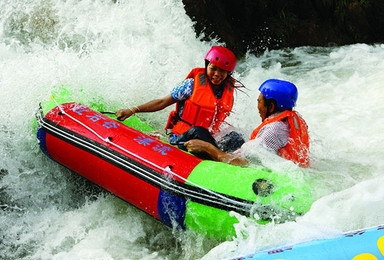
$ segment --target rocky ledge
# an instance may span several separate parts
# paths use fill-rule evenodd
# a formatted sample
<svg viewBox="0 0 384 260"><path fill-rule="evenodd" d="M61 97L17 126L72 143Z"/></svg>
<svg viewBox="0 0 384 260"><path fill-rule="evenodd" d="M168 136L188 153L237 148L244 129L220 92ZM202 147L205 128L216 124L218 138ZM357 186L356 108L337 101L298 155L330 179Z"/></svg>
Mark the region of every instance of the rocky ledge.
<svg viewBox="0 0 384 260"><path fill-rule="evenodd" d="M248 51L258 54L268 49L277 49L289 47L308 46L336 46L357 43L370 43L384 42L384 0L378 0L183 0L187 14L195 23L196 34L204 40L216 38L234 51L237 56L241 56Z"/></svg>

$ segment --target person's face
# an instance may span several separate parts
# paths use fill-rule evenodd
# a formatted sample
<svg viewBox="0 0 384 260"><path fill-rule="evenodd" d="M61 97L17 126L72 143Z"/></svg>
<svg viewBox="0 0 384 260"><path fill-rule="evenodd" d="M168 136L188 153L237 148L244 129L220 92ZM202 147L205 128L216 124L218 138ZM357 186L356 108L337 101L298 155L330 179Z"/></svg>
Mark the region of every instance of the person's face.
<svg viewBox="0 0 384 260"><path fill-rule="evenodd" d="M228 74L228 71L222 69L218 67L211 63L209 63L207 67L207 74L208 78L212 84L217 85L219 85L224 81Z"/></svg>
<svg viewBox="0 0 384 260"><path fill-rule="evenodd" d="M265 119L267 114L267 110L268 110L266 106L265 106L263 94L261 92L257 100L258 102L258 108L260 116L263 122L264 120Z"/></svg>

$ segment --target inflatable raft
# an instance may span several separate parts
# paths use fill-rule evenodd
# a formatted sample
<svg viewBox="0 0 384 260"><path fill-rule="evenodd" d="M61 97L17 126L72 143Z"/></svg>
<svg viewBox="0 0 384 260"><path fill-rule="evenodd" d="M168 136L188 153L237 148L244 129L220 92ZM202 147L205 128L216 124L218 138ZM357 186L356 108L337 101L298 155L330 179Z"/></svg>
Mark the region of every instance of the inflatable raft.
<svg viewBox="0 0 384 260"><path fill-rule="evenodd" d="M230 210L248 217L256 218L258 223L281 222L294 219L308 211L313 201L310 184L300 176L296 178L261 168L247 168L199 159L151 135L149 126L133 117L123 123L114 119L114 115L106 115L84 105L58 97L53 101L41 104L37 116L37 136L41 149L48 157L88 179L159 220L167 226L200 232L209 237L228 239L235 235L233 224L238 223L237 218L229 214Z"/></svg>
<svg viewBox="0 0 384 260"><path fill-rule="evenodd" d="M252 255L244 256L234 259L239 260L252 259L257 260L305 260L309 259L324 260L380 260L384 259L384 225L378 226L366 229L349 232L335 238L310 241L305 243L295 245L256 253Z"/></svg>

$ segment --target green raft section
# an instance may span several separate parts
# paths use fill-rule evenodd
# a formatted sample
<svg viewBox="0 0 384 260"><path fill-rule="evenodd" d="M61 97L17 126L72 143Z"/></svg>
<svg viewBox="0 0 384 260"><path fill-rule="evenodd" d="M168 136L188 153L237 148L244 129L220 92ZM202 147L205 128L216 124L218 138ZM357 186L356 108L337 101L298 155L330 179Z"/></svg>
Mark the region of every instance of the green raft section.
<svg viewBox="0 0 384 260"><path fill-rule="evenodd" d="M100 97L91 99L89 97L85 97L86 100L82 101L81 98L74 100L72 97L72 93L63 86L59 87L55 87L52 93L51 97L46 99L41 102L41 108L44 115L57 106L57 104L61 104L71 102L77 102L83 104L87 106L91 109L98 112L113 111L117 109L117 107L107 107L104 100ZM138 130L145 133L155 132L155 130L147 124L136 117L132 116L124 121L118 123L122 123L130 127ZM106 114L104 115L113 119L117 119L115 115ZM36 121L34 127L36 130Z"/></svg>
<svg viewBox="0 0 384 260"><path fill-rule="evenodd" d="M304 181L303 176L299 175L294 178L285 174L274 172L264 168L251 168L235 166L217 162L209 161L203 161L194 169L188 178L188 181L213 191L254 202L254 205L251 210L251 217L255 219L259 224L264 224L269 223L272 219L277 223L293 220L298 216L303 214L309 210L314 200L311 195L310 184L308 180ZM234 224L238 223L236 216L230 216L228 211L215 208L190 201L187 204L185 221L187 229L193 230L205 234L209 237L220 238L224 240L235 236ZM256 188L258 192L257 196L255 192Z"/></svg>
<svg viewBox="0 0 384 260"><path fill-rule="evenodd" d="M273 220L277 223L293 220L298 216L302 215L308 211L314 201L310 187L312 186L311 181L304 177L303 174L294 175L274 172L264 168L240 167L212 161L201 161L189 175L187 184L198 186L211 191L241 199L248 202L253 202L253 205L248 216L254 219L258 224L266 224ZM234 225L239 222L235 216L231 216L228 211L190 201L186 201L185 224L187 230L196 231L203 234L208 237L216 238L224 240L230 239L236 235ZM42 102L42 110L44 115L59 104L70 102L75 102L72 98L71 93L61 86L58 90L51 92L54 98L50 98ZM130 118L121 123L145 133L156 132L149 125L132 115ZM88 97L87 103L77 100L75 101L87 105L93 110L100 112L107 111L103 101L99 98L91 102ZM115 119L115 115L105 115L111 118ZM161 140L167 142L166 137Z"/></svg>

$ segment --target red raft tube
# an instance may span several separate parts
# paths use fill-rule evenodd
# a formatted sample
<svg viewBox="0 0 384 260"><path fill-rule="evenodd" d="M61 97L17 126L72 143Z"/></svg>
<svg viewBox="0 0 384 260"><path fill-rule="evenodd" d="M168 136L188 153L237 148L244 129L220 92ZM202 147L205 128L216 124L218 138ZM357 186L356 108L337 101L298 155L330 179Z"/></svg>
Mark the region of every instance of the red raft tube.
<svg viewBox="0 0 384 260"><path fill-rule="evenodd" d="M211 237L222 239L229 239L236 234L233 225L239 221L228 213L233 211L251 218L257 214L259 223L268 223L274 218L282 221L291 220L309 210L313 201L308 180L301 182L286 175L275 173L265 169L245 168L199 159L166 143L78 103L71 102L59 104L44 115L42 107L37 116L38 126L37 135L41 149L48 157L88 179L159 220L167 226L196 231Z"/></svg>
<svg viewBox="0 0 384 260"><path fill-rule="evenodd" d="M185 204L184 200L191 187L186 191L185 180L193 169L201 160L165 143L116 121L83 105L75 103L66 103L53 109L39 122L38 137L42 151L49 157L109 191L126 201L132 204L168 225L170 220L165 211L169 205L178 206L180 211L184 211ZM169 204L168 200L178 200L178 202ZM170 194L178 195L183 199L178 199ZM177 217L184 214L172 214ZM195 189L196 193L202 192ZM182 220L177 221L182 224Z"/></svg>

